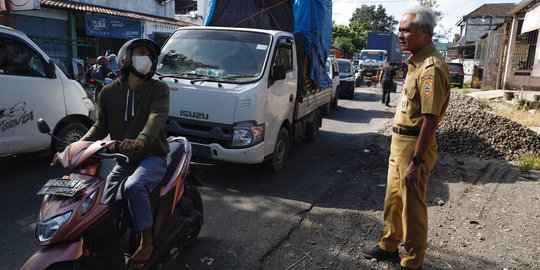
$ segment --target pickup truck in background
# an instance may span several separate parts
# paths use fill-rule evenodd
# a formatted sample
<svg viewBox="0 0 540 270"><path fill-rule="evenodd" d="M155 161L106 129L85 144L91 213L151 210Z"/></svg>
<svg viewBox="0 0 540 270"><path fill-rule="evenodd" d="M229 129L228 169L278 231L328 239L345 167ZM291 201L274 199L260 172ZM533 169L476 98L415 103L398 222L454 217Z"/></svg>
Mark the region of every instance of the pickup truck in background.
<svg viewBox="0 0 540 270"><path fill-rule="evenodd" d="M194 157L206 160L250 164L265 163L270 170L275 171L282 169L293 141L300 139L316 140L322 121L322 115L330 109L332 96L331 79L327 73L325 64L331 48L332 0L316 1L291 1L267 1L268 7L262 7L254 0L239 5L233 1L211 1L204 27L182 27L171 36L162 49L158 62L156 77L169 85L171 91L169 116L167 130L169 134L185 136L192 144Z"/></svg>

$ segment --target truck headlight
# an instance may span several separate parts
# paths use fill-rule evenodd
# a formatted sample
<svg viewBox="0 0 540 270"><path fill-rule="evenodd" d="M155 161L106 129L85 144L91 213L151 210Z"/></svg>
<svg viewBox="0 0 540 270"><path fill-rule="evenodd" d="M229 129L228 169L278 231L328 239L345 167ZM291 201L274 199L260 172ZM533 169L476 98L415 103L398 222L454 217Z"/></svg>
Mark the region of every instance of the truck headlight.
<svg viewBox="0 0 540 270"><path fill-rule="evenodd" d="M252 122L244 122L238 123L233 127L232 147L247 147L258 144L264 140L264 135L265 125L263 124L256 125Z"/></svg>
<svg viewBox="0 0 540 270"><path fill-rule="evenodd" d="M349 76L351 77L347 77L346 76L345 81L353 82L354 80L354 76Z"/></svg>
<svg viewBox="0 0 540 270"><path fill-rule="evenodd" d="M71 215L71 211L52 218L48 220L43 221L39 220L36 225L36 235L37 239L41 245L46 245L53 237L61 225L65 223L69 219Z"/></svg>

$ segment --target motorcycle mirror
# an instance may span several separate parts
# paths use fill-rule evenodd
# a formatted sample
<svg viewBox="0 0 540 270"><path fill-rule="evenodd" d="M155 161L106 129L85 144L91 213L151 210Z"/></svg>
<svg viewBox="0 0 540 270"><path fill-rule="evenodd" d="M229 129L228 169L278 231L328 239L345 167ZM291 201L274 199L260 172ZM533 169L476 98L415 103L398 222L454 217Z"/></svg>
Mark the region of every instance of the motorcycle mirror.
<svg viewBox="0 0 540 270"><path fill-rule="evenodd" d="M38 130L42 133L50 135L53 138L57 141L61 143L62 141L61 139L54 135L50 133L51 131L48 125L44 119L40 118L37 121Z"/></svg>
<svg viewBox="0 0 540 270"><path fill-rule="evenodd" d="M48 125L44 119L40 118L37 121L37 125L40 132L45 134L49 134L50 133L50 129Z"/></svg>

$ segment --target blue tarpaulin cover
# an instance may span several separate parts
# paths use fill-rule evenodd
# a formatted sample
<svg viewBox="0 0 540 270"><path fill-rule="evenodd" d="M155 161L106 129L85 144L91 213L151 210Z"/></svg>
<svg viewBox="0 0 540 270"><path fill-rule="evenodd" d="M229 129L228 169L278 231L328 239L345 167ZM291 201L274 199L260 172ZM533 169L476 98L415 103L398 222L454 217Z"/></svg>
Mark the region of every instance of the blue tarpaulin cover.
<svg viewBox="0 0 540 270"><path fill-rule="evenodd" d="M331 85L331 80L326 71L326 60L330 53L332 38L332 0L242 0L241 2L236 0L210 0L206 18L204 24L206 26L242 27L285 31L295 33L295 36L302 35L305 39L304 53L309 56L310 69L309 70L310 76L317 86L323 88L329 88Z"/></svg>

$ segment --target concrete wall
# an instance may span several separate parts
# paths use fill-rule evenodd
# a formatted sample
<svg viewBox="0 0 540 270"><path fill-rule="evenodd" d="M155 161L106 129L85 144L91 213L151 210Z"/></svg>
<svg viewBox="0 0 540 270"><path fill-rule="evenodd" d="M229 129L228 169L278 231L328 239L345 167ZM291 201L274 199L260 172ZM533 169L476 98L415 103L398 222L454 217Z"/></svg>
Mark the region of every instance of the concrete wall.
<svg viewBox="0 0 540 270"><path fill-rule="evenodd" d="M126 1L110 0L71 0L74 2L78 2L90 5L100 6L115 9L145 14L169 18L174 19L174 14L175 10L174 1L169 1L164 5L160 5L158 1L154 0L130 0Z"/></svg>

